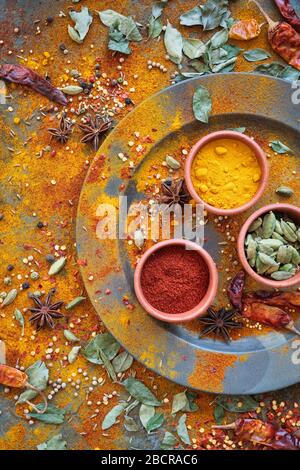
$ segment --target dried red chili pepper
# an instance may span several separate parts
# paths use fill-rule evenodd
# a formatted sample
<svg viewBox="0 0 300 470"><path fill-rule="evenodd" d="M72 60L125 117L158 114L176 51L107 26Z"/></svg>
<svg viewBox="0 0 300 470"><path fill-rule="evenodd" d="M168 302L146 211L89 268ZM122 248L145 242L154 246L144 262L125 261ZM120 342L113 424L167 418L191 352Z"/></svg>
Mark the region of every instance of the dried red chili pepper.
<svg viewBox="0 0 300 470"><path fill-rule="evenodd" d="M266 19L268 23L269 27L268 36L270 44L273 50L283 58L288 64L292 66L298 70L300 70L300 34L289 24L285 22L275 22L269 17L256 0L252 0L258 7Z"/></svg>
<svg viewBox="0 0 300 470"><path fill-rule="evenodd" d="M245 298L245 302L257 301L258 302L267 303L268 305L286 307L300 307L300 292L293 291L289 292L282 292L266 291L263 290L259 291L248 292Z"/></svg>
<svg viewBox="0 0 300 470"><path fill-rule="evenodd" d="M244 41L250 40L257 37L260 33L261 32L261 28L257 21L254 19L251 19L247 20L241 20L237 22L232 25L229 31L229 38L239 40L246 40Z"/></svg>
<svg viewBox="0 0 300 470"><path fill-rule="evenodd" d="M60 90L56 88L47 80L41 76L31 69L21 65L15 64L2 64L0 67L0 79L2 79L15 83L28 86L39 93L47 97L51 100L66 106L67 100L64 94Z"/></svg>
<svg viewBox="0 0 300 470"><path fill-rule="evenodd" d="M295 10L291 4L289 0L274 0L274 1L283 17L294 27L296 31L300 32L300 19Z"/></svg>
<svg viewBox="0 0 300 470"><path fill-rule="evenodd" d="M293 321L291 317L288 313L281 309L277 307L273 306L257 301L250 300L249 297L243 300L243 310L242 312L245 317L254 321L276 328L283 328L292 331L300 336L300 331L297 330Z"/></svg>
<svg viewBox="0 0 300 470"><path fill-rule="evenodd" d="M35 405L30 402L26 400L26 401L37 413L42 414L46 412L48 406L46 398L42 391L33 386L28 382L28 378L27 374L19 370L9 366L0 363L0 384L1 384L7 387L16 388L28 388L36 392L41 395L44 401L45 405L43 410L39 410Z"/></svg>
<svg viewBox="0 0 300 470"><path fill-rule="evenodd" d="M240 271L231 281L228 287L227 292L231 303L236 309L240 309L242 305L242 299L245 281L245 275L244 271Z"/></svg>
<svg viewBox="0 0 300 470"><path fill-rule="evenodd" d="M257 419L247 419L239 418L233 423L226 425L216 425L212 428L219 429L232 429L237 437L242 441L246 441L272 448L278 450L300 450L300 440L282 428L275 425L277 424L266 423Z"/></svg>

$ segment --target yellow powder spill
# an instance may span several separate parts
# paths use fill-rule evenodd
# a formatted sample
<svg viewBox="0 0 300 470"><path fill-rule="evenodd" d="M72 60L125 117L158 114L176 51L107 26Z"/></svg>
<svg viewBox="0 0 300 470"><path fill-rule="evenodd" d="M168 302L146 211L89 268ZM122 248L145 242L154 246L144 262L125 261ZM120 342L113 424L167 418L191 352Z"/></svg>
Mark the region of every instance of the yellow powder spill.
<svg viewBox="0 0 300 470"><path fill-rule="evenodd" d="M194 159L192 167L192 181L195 189L201 198L210 205L219 208L226 209L230 209L238 207L246 203L254 196L257 191L261 177L261 170L256 157L252 149L243 142L233 139L217 139L206 144L198 153Z"/></svg>

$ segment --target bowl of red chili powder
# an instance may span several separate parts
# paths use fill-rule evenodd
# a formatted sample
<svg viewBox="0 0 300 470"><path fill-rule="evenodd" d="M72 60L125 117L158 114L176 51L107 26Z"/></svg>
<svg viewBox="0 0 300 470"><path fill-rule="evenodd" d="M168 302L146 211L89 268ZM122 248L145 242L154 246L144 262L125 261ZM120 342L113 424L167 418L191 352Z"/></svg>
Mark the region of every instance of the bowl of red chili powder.
<svg viewBox="0 0 300 470"><path fill-rule="evenodd" d="M188 321L192 320L205 314L208 308L213 302L217 292L218 282L218 274L216 266L210 255L201 247L195 243L185 240L173 239L158 243L145 252L141 258L136 268L134 278L134 285L137 298L144 309L152 316L162 321L173 323Z"/></svg>

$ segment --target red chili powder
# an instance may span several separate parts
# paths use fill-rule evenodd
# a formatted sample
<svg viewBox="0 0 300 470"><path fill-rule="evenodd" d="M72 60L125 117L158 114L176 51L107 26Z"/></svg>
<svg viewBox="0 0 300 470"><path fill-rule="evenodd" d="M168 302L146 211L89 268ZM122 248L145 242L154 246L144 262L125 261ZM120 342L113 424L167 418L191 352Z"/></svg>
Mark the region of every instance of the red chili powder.
<svg viewBox="0 0 300 470"><path fill-rule="evenodd" d="M162 248L150 256L143 267L141 277L141 287L144 295L148 302L155 308L165 313L176 314L191 310L200 302L207 292L210 277L208 268L206 263L198 252L190 250L186 250L184 246L178 245L174 245Z"/></svg>

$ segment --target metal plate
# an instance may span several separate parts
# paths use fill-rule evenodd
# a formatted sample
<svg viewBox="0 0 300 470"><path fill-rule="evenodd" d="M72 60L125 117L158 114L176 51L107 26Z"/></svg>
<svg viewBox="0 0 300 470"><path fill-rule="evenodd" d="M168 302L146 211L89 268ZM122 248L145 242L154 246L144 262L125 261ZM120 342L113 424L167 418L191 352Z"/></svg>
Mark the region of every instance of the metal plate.
<svg viewBox="0 0 300 470"><path fill-rule="evenodd" d="M249 330L230 344L208 338L198 339L199 324L169 325L154 320L138 305L133 288L133 271L131 257L126 240L100 240L96 238L97 208L100 203L111 203L118 209L118 194L128 195L130 203L144 198L140 186L152 163L161 162L167 153L176 154L180 146L190 147L201 136L216 130L246 126L248 135L252 135L261 145L266 146L269 141L276 138L283 141L299 154L299 127L300 107L292 103L291 96L293 91L290 82L252 74L233 73L207 76L183 82L164 90L141 104L114 129L103 143L88 173L81 194L77 222L77 242L78 256L82 261L82 274L88 294L102 321L115 337L138 361L163 376L188 387L215 393L236 394L253 394L279 389L298 382L299 366L292 359L296 343L294 335L267 329L254 334ZM279 184L291 182L296 185L292 171L296 171L298 164L295 157L277 155L270 158L271 174L268 189L256 208L277 200L274 190ZM226 283L226 267L232 270L232 264L227 255L218 250L222 235L215 227L214 217L211 217L205 233L207 240L205 247L211 254L218 265L220 274L220 294L216 303L222 302L222 288ZM209 89L213 98L213 112L208 126L195 121L191 106L193 93L199 84ZM132 140L136 130L142 136L151 136L143 141L144 151L131 178L125 179L127 166L117 157L118 153L133 154L127 143ZM234 225L238 228L252 211L235 218ZM128 309L124 296L128 296L129 302L135 305L134 309ZM300 204L296 196L288 202ZM111 290L111 295L106 295L106 289Z"/></svg>

